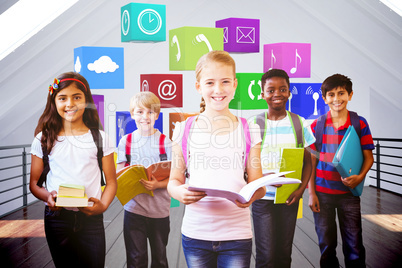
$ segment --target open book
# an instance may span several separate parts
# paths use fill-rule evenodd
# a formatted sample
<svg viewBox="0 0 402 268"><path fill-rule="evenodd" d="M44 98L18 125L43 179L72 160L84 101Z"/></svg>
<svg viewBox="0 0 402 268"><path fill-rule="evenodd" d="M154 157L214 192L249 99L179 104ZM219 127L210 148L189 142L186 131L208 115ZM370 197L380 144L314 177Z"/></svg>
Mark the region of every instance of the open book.
<svg viewBox="0 0 402 268"><path fill-rule="evenodd" d="M170 174L171 161L162 161L150 165L146 167L142 165L134 165L126 167L122 169L117 172L117 181L118 185L116 195L121 203L123 205L136 196L143 193L153 196L153 192L146 189L140 181L141 179L148 180L153 176L159 181L163 180L168 178Z"/></svg>
<svg viewBox="0 0 402 268"><path fill-rule="evenodd" d="M205 192L207 196L216 197L220 197L225 198L235 203L235 199L242 203L247 203L251 198L255 192L255 191L264 186L270 185L285 184L299 184L300 180L296 179L281 177L294 171L289 171L287 172L282 172L268 175L260 178L249 183L242 188L238 193L229 190L206 188L193 186L189 186L187 190L194 191L200 191Z"/></svg>

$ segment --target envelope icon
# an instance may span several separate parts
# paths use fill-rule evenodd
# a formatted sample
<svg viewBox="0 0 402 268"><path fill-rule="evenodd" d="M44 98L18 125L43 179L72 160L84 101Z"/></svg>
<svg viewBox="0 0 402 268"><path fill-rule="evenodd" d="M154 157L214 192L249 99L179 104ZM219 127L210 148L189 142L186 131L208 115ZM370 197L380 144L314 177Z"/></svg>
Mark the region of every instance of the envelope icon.
<svg viewBox="0 0 402 268"><path fill-rule="evenodd" d="M251 44L255 43L255 28L253 27L244 27L238 26L236 30L236 42L239 43L247 43Z"/></svg>
<svg viewBox="0 0 402 268"><path fill-rule="evenodd" d="M224 27L223 30L223 43L228 43L228 27Z"/></svg>

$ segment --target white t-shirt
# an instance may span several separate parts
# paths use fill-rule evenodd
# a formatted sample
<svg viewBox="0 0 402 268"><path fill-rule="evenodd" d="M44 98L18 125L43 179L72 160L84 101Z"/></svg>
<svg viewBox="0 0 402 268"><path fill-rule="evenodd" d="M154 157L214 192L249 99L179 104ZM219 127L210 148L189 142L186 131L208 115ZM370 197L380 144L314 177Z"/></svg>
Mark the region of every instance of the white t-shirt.
<svg viewBox="0 0 402 268"><path fill-rule="evenodd" d="M152 218L164 218L169 216L170 210L170 197L166 189L157 189L153 191L154 197L147 194L140 194L136 196L124 205L124 209L132 213ZM141 136L137 129L133 133L131 143L131 160L130 165L143 165L146 167L152 164L160 161L159 150L159 141L161 133L158 129L152 136ZM118 147L117 163L126 162L126 155L125 150L127 138L127 134L121 138ZM167 136L164 142L167 159L171 161L171 150L172 144L169 138Z"/></svg>
<svg viewBox="0 0 402 268"><path fill-rule="evenodd" d="M54 190L57 192L60 184L66 183L73 184L77 184L85 186L85 190L88 197L93 197L100 199L102 194L101 187L101 174L97 159L97 148L89 129L88 133L77 136L58 136L53 148L49 155L49 162L50 170L47 176L46 183L46 189L50 192ZM43 155L40 140L43 132L40 132L34 139L31 146L31 154L36 156L42 159ZM103 154L106 156L114 152L111 139L106 135L104 131L100 131L103 143Z"/></svg>
<svg viewBox="0 0 402 268"><path fill-rule="evenodd" d="M197 121L194 121L188 140L187 145L190 151L190 155L188 159L188 169L190 174L189 183L190 185L235 191L238 192L247 183L244 179L244 165L243 154L245 146L242 123L239 121L238 127L232 132L226 135L213 135L202 131L198 126ZM185 212L182 225L182 233L186 236L196 239L212 241L221 241L245 239L252 238L252 234L249 208L240 208L227 199L212 197L205 197L197 202L186 206ZM249 124L251 139L251 147L261 141L258 124ZM181 142L183 134L185 123L181 122L176 125L173 136L173 140L181 146Z"/></svg>
<svg viewBox="0 0 402 268"><path fill-rule="evenodd" d="M261 164L263 173L275 172L279 172L280 162L282 157L281 153L283 148L296 148L296 143L292 125L288 114L283 119L274 121L272 120L266 119L265 129L265 135L262 142L261 159ZM301 117L302 124L304 135L304 146L305 148L315 142L315 139L309 126L305 119ZM270 200L274 200L276 188L272 186L266 186L267 194L261 199ZM264 117L266 118L266 112Z"/></svg>

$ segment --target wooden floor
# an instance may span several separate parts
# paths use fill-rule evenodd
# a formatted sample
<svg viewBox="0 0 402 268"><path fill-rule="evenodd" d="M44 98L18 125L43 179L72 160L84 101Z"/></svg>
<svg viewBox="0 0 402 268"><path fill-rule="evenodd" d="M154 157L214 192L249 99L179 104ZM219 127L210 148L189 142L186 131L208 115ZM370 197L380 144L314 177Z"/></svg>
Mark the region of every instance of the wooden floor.
<svg viewBox="0 0 402 268"><path fill-rule="evenodd" d="M402 197L388 192L369 187L365 187L362 199L363 233L364 244L367 252L366 262L368 267L402 267ZM43 226L43 202L37 202L30 206L0 219L0 267L54 267L44 235ZM312 214L308 206L308 195L306 192L304 196L303 218L297 221L292 257L292 267L319 267L319 252ZM123 209L120 203L115 200L104 215L106 234L107 253L106 258L106 268L126 267L125 252L122 230L123 220ZM184 209L183 205L171 209L171 229L168 247L168 259L170 267L186 267L183 253L181 247L180 227ZM341 240L338 233L338 254L342 267L344 267ZM252 256L252 267L254 267L255 256Z"/></svg>

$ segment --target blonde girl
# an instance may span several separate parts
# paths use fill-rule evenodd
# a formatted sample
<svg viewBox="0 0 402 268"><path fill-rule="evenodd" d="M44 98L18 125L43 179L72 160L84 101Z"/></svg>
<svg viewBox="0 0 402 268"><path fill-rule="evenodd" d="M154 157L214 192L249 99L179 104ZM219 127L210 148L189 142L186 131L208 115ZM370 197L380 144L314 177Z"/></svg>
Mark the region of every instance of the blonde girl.
<svg viewBox="0 0 402 268"><path fill-rule="evenodd" d="M250 123L251 149L247 159L246 168L249 180L244 180L245 135L240 119L231 113L229 109L229 102L233 99L237 85L237 80L235 74L235 62L226 51L212 51L200 58L196 67L196 89L202 97L201 114L194 119L188 140L188 152L183 152L181 147L184 130L185 122L176 125L173 137L172 167L168 189L170 195L186 205L182 226L182 244L188 267L249 267L252 247L252 234L249 207L251 203L265 195L265 187L258 189L248 203L243 204L237 201L235 205L226 199L206 196L204 192L189 191L185 176L186 170L190 174L188 183L196 186L238 191L249 182L262 177L259 153L260 138L258 126ZM183 154L188 154L187 167L184 159Z"/></svg>
<svg viewBox="0 0 402 268"><path fill-rule="evenodd" d="M31 162L30 189L33 195L46 203L44 219L46 237L53 260L56 267L104 267L105 257L105 235L103 223L103 213L109 206L115 195L117 186L113 155L114 148L108 136L103 131L99 131L102 127L97 113L88 83L82 75L73 72L69 72L60 75L49 88L46 107L38 123L31 149L32 158ZM92 206L80 208L65 208L57 207L55 203L59 185L65 183L83 185ZM101 135L103 156L101 160L106 183L105 191L101 191L101 172L97 156L97 146L91 133L97 133ZM40 178L45 166L43 159L48 159L50 169L46 176L45 187L43 187Z"/></svg>

